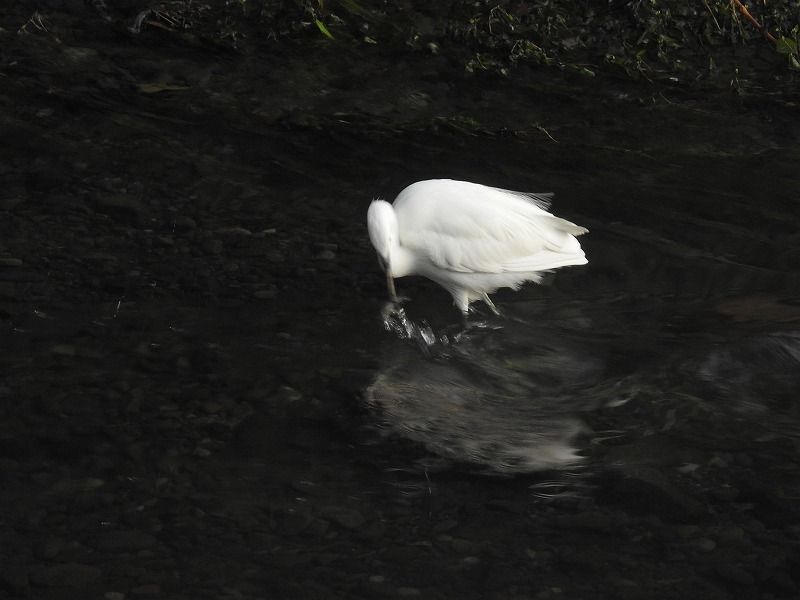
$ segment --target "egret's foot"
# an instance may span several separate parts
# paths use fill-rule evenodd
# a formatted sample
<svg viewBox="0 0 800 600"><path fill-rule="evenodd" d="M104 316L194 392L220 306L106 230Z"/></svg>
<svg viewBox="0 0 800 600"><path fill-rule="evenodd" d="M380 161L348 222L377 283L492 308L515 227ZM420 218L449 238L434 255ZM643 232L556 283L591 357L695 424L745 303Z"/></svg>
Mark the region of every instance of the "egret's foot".
<svg viewBox="0 0 800 600"><path fill-rule="evenodd" d="M388 301L382 306L381 313L384 322L401 318L405 318L405 312L401 304L393 301Z"/></svg>
<svg viewBox="0 0 800 600"><path fill-rule="evenodd" d="M463 323L464 331L475 330L498 330L503 329L503 326L491 322L491 317L487 318L483 312L472 307L466 312L462 312ZM489 308L492 310L495 316L501 316L497 309L485 293L484 300Z"/></svg>
<svg viewBox="0 0 800 600"><path fill-rule="evenodd" d="M464 328L464 332L477 331L498 331L504 329L504 326L496 324L486 320L473 320L465 319Z"/></svg>

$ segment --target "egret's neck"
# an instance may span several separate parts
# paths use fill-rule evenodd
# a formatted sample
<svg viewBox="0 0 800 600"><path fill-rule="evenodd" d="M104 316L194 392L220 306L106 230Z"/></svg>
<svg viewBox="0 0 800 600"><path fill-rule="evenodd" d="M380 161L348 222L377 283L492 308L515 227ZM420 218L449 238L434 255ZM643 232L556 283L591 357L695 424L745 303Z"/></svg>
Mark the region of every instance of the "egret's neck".
<svg viewBox="0 0 800 600"><path fill-rule="evenodd" d="M393 277L402 277L416 273L415 255L407 249L400 245L398 241L393 241L391 252L391 269Z"/></svg>

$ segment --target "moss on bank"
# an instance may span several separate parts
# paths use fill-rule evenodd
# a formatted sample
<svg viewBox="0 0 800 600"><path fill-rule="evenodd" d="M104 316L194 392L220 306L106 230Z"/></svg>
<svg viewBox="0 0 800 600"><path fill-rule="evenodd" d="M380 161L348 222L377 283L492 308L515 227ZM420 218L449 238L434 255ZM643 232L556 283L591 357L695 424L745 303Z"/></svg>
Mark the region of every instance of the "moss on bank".
<svg viewBox="0 0 800 600"><path fill-rule="evenodd" d="M132 30L156 29L200 36L215 43L240 50L267 43L329 44L333 51L378 49L382 51L444 54L467 72L488 71L506 75L522 64L569 71L588 76L603 75L627 79L733 87L738 91L750 82L779 87L796 82L800 66L800 5L796 2L757 2L753 0L701 0L690 3L679 0L652 0L593 2L586 0L461 0L448 2L360 0L179 0L164 2L127 2L128 17ZM108 11L100 0L95 0L100 12Z"/></svg>

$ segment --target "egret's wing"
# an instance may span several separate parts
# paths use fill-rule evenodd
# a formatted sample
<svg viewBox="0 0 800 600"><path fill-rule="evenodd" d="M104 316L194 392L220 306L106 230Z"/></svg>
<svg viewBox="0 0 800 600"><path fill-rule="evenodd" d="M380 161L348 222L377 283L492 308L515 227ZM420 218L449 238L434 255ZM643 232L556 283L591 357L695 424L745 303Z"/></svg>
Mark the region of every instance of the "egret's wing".
<svg viewBox="0 0 800 600"><path fill-rule="evenodd" d="M543 193L521 192L499 188L488 188L495 191L516 196L526 201L531 202L543 210L547 211L551 206L554 193L549 192Z"/></svg>
<svg viewBox="0 0 800 600"><path fill-rule="evenodd" d="M440 268L460 272L498 273L508 271L537 271L586 262L585 256L574 236L587 231L583 228L549 213L543 207L546 195L521 193L464 182L445 180L434 180L414 184L402 192L394 204L400 226L401 244Z"/></svg>

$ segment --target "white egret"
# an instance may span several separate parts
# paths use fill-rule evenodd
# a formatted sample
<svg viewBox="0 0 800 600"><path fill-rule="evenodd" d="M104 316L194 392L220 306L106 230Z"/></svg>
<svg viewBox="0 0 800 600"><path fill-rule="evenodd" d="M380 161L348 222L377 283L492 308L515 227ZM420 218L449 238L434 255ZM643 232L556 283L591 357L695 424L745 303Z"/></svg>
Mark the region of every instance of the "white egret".
<svg viewBox="0 0 800 600"><path fill-rule="evenodd" d="M392 204L382 200L374 200L368 209L367 222L370 240L377 253L380 266L385 271L389 293L393 301L397 301L393 278L419 274L436 282L450 292L457 307L466 315L471 302L482 299L495 314L499 314L488 295L503 287L516 289L526 281L540 282L542 272L565 266L587 264L587 259L576 237L588 230L547 212L550 194L523 193L462 181L442 179L415 182L402 190Z"/></svg>

